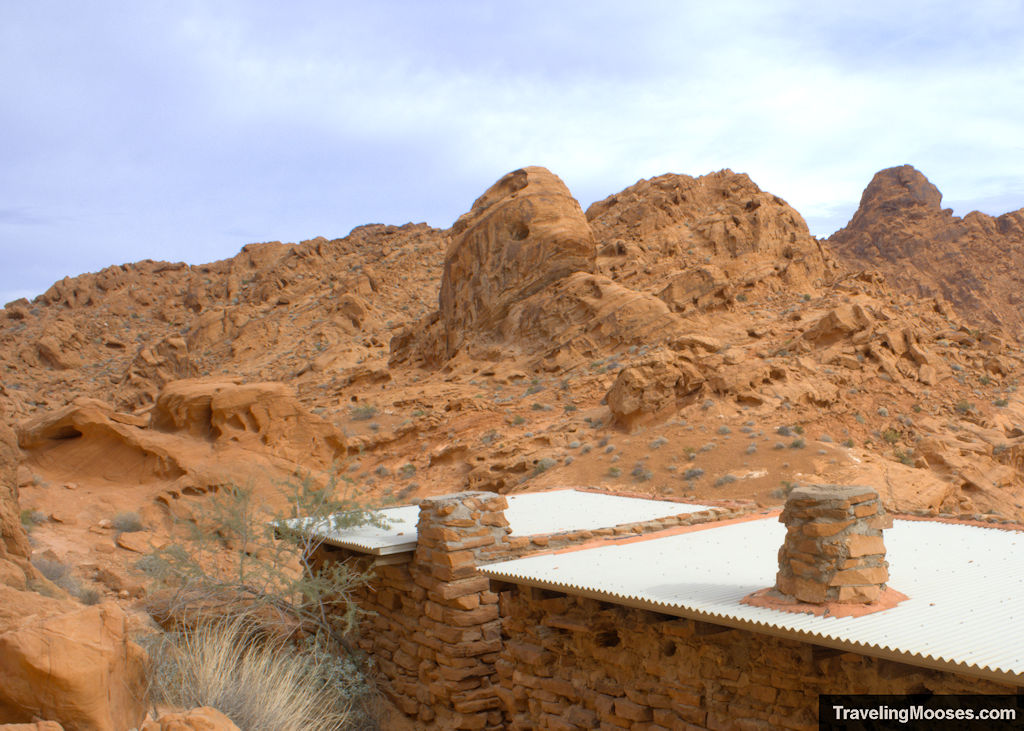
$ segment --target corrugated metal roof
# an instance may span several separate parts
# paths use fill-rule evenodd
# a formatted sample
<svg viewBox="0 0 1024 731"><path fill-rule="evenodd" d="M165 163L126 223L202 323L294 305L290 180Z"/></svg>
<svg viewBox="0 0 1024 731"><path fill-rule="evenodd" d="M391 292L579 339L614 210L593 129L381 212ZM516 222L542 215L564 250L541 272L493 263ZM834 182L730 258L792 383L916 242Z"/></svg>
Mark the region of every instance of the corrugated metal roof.
<svg viewBox="0 0 1024 731"><path fill-rule="evenodd" d="M588 530L654 520L665 517L708 510L710 506L694 504L626 497L602 493L567 489L507 496L508 506L505 513L513 535L526 536ZM418 505L382 509L377 512L389 526L382 528L370 525L334 530L325 522L312 527L311 533L332 545L378 555L385 555L415 550L417 541Z"/></svg>
<svg viewBox="0 0 1024 731"><path fill-rule="evenodd" d="M885 534L890 570L889 586L910 597L891 609L857 617L834 617L797 614L739 603L744 596L774 584L778 550L786 530L776 519L762 519L679 534L562 553L533 556L484 566L481 571L493 578L555 590L849 650L915 664L1024 684L1024 559L1024 533L937 522L898 520Z"/></svg>

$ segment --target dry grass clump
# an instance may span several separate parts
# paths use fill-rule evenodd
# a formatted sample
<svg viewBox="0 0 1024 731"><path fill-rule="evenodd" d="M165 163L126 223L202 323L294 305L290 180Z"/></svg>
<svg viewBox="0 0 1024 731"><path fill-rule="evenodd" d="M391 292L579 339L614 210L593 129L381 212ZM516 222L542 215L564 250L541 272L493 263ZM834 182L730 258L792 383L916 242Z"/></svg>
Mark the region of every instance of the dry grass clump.
<svg viewBox="0 0 1024 731"><path fill-rule="evenodd" d="M360 713L353 713L353 688L339 677L338 660L321 652L297 648L285 642L260 636L252 624L237 619L204 622L191 629L163 636L151 652L153 660L150 694L150 702L186 708L209 706L219 709L244 730L307 731L333 731L366 727Z"/></svg>

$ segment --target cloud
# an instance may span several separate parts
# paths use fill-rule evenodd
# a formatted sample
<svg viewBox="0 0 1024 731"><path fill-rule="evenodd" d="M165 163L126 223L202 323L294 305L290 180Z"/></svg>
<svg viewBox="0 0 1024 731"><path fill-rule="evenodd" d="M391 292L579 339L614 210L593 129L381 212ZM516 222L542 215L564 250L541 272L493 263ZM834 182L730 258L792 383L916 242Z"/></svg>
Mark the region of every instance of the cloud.
<svg viewBox="0 0 1024 731"><path fill-rule="evenodd" d="M247 2L156 4L91 3L87 6L42 1L0 8L0 65L16 69L0 95L0 119L9 141L0 152L0 253L6 258L0 289L28 281L43 289L59 277L141 258L201 261L227 257L248 241L343 235L359 223L422 221L446 227L504 172L526 164L546 165L563 178L585 206L643 178L673 171L696 175L731 166L802 211L816 234L827 235L847 221L874 171L908 161L923 170L952 201L1024 191L1024 10L1015 2L861 2L848 6L791 2L638 3L464 2L297 3Z"/></svg>

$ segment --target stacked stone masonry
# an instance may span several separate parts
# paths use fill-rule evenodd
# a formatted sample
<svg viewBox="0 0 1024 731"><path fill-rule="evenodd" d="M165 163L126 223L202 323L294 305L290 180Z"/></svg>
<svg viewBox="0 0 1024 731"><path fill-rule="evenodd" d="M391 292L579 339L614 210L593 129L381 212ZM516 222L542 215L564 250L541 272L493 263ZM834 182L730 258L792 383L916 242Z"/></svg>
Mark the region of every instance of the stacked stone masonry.
<svg viewBox="0 0 1024 731"><path fill-rule="evenodd" d="M507 728L518 731L538 729L568 731L596 729L646 731L713 729L720 731L817 730L818 694L1017 693L1017 687L936 670L930 670L760 634L528 587L506 587L499 592L505 640L496 663L500 697L507 715Z"/></svg>
<svg viewBox="0 0 1024 731"><path fill-rule="evenodd" d="M779 520L788 526L785 541L778 554L779 566L775 589L805 603L872 603L880 598L888 580L888 568L882 530L892 526L891 516L887 515L877 493L869 487L822 485L809 485L792 490Z"/></svg>
<svg viewBox="0 0 1024 731"><path fill-rule="evenodd" d="M647 533L673 527L707 522L749 511L749 506L717 508L613 527L534 536L512 536L505 516L506 497L488 492L464 492L421 501L417 549L405 562L391 563L376 561L372 557L323 544L314 557L317 563L342 560L373 573L370 582L356 592L356 600L367 615L362 625L360 645L375 661L384 693L406 714L425 727L444 729L506 729L496 685L495 664L502 642L496 595L490 589L490 581L476 572L476 566L546 550L552 550L600 538Z"/></svg>

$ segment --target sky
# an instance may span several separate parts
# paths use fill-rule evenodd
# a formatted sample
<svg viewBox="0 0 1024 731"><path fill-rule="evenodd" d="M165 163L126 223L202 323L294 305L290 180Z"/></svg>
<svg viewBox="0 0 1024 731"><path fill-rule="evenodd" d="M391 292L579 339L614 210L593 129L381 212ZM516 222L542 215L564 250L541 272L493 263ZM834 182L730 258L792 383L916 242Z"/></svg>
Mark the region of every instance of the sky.
<svg viewBox="0 0 1024 731"><path fill-rule="evenodd" d="M747 173L761 188L784 198L805 217L813 234L826 236L846 224L875 171L909 162L929 177L958 216L975 209L995 215L1024 207L1024 4L1018 0L805 2L705 0L465 1L170 0L69 2L0 0L0 303L41 294L57 279L141 259L202 263L232 256L248 242L342 237L358 224L421 222L447 228L502 174L526 165L544 165L562 178L584 208L644 178L672 172L696 176L725 168Z"/></svg>

